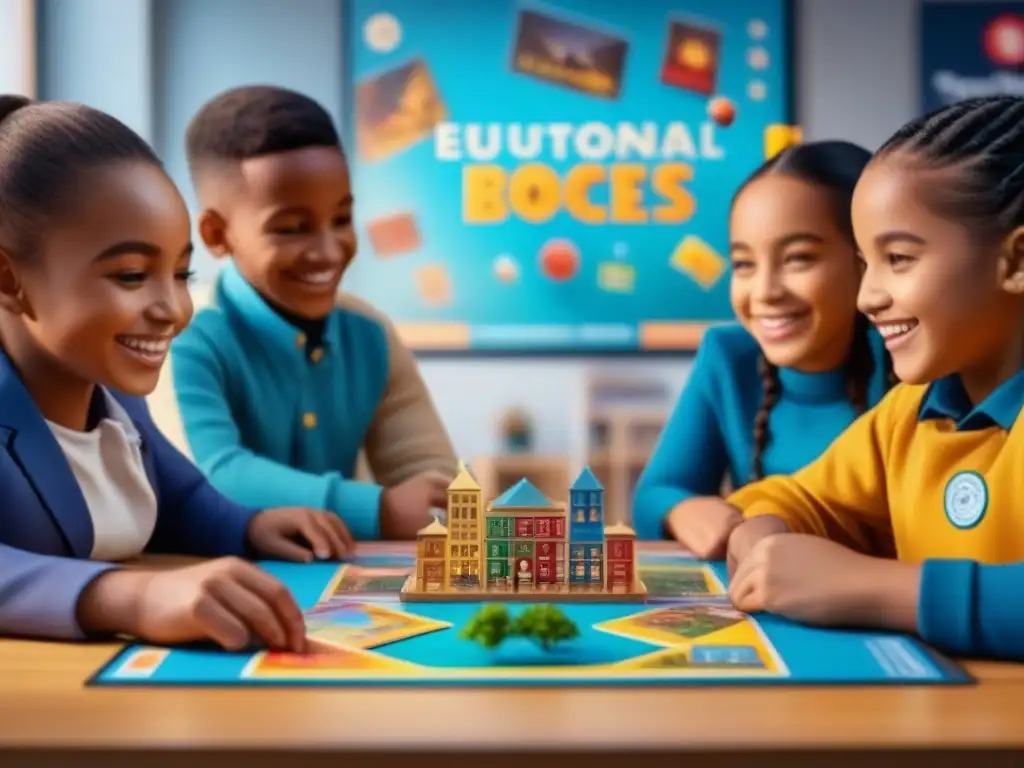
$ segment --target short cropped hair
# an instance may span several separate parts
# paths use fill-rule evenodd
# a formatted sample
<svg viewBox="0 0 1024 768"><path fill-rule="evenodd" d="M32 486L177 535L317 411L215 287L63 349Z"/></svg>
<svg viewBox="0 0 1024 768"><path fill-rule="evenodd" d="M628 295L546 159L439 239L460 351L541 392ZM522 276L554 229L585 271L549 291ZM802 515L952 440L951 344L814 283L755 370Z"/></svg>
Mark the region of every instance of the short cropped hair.
<svg viewBox="0 0 1024 768"><path fill-rule="evenodd" d="M209 170L223 168L252 158L310 147L341 147L341 142L333 121L327 111L313 99L295 91L275 86L258 85L235 88L222 93L205 103L189 123L186 136L187 161L193 184L200 187Z"/></svg>

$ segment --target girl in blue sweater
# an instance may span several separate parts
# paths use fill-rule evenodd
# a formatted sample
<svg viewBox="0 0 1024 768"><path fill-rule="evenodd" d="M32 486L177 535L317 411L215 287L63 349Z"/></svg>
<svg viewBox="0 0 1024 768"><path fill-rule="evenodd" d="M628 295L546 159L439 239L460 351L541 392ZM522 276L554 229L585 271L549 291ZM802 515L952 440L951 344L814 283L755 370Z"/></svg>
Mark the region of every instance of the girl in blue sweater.
<svg viewBox="0 0 1024 768"><path fill-rule="evenodd" d="M711 328L705 335L682 394L637 487L634 502L634 522L640 538L674 537L700 558L722 558L729 535L743 517L719 496L726 479L736 488L768 475L790 474L816 458L859 414L879 401L887 389L891 369L880 338L855 307L861 272L852 232L850 205L853 189L871 156L864 148L845 142L831 141L794 146L769 160L746 181L735 197L730 215L731 301L739 324Z"/></svg>

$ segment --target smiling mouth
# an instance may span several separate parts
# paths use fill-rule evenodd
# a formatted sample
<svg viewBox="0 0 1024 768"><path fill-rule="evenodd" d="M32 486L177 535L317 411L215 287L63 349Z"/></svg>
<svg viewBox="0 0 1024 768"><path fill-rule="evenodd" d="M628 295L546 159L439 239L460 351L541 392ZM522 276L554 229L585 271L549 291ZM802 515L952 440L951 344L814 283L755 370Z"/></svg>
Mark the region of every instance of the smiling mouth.
<svg viewBox="0 0 1024 768"><path fill-rule="evenodd" d="M909 334L918 327L918 321L912 319L896 322L876 323L876 327L886 343L898 341Z"/></svg>
<svg viewBox="0 0 1024 768"><path fill-rule="evenodd" d="M162 364L168 353L172 336L144 336L122 335L116 337L116 342L138 359L152 366L158 366Z"/></svg>
<svg viewBox="0 0 1024 768"><path fill-rule="evenodd" d="M809 317L809 312L794 312L796 313L780 314L768 316L754 316L753 321L762 334L772 338L778 338L786 336L797 329L800 323Z"/></svg>
<svg viewBox="0 0 1024 768"><path fill-rule="evenodd" d="M320 287L330 286L337 282L340 276L340 269L333 267L332 268L299 273L292 273L291 278L295 281L309 286Z"/></svg>

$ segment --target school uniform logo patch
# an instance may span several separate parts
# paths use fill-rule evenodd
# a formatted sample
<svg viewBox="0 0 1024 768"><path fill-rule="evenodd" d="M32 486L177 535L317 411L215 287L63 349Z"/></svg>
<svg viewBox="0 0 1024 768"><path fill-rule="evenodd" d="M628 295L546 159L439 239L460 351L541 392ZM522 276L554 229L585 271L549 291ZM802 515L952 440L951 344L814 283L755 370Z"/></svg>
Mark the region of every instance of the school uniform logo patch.
<svg viewBox="0 0 1024 768"><path fill-rule="evenodd" d="M988 504L988 490L985 482L981 475L972 471L963 471L955 474L946 485L944 496L944 508L947 519L958 529L968 529L977 525L985 514Z"/></svg>

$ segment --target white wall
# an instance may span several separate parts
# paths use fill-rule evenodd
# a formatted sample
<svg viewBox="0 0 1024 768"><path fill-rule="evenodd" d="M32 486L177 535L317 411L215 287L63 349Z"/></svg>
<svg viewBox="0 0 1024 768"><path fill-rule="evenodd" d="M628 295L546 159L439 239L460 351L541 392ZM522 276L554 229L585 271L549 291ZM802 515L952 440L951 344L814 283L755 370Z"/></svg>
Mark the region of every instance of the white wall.
<svg viewBox="0 0 1024 768"><path fill-rule="evenodd" d="M45 98L68 98L89 102L125 119L153 141L184 191L188 184L181 142L186 121L204 99L231 85L260 81L298 88L317 98L342 120L341 16L339 0L154 0L152 5L144 0L41 0L41 92ZM799 0L797 28L798 116L809 138L845 138L873 148L917 111L916 0ZM689 362L682 356L676 359L589 360L585 359L425 360L421 367L460 453L467 458L496 450L494 424L501 410L511 405L522 405L534 415L539 451L580 454L584 444L583 384L589 370L620 370L660 377L676 392L688 374ZM4 40L0 15L0 50Z"/></svg>
<svg viewBox="0 0 1024 768"><path fill-rule="evenodd" d="M0 0L0 94L19 94L34 96L36 92L36 37L35 18L36 10L34 0Z"/></svg>

